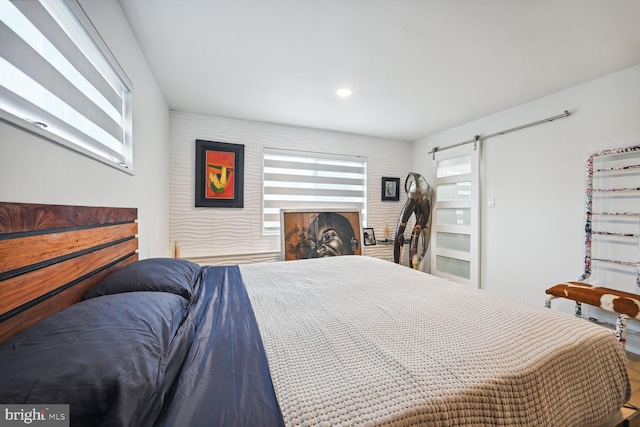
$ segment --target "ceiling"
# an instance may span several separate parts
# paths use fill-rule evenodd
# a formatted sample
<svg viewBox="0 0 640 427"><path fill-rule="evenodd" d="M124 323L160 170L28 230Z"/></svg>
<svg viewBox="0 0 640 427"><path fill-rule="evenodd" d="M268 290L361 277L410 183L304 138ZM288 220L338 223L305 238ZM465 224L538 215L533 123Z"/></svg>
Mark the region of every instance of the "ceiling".
<svg viewBox="0 0 640 427"><path fill-rule="evenodd" d="M200 114L293 125L413 141L635 65L640 64L640 0L181 0L118 0L171 109ZM354 92L348 100L336 97L336 91L346 85Z"/></svg>

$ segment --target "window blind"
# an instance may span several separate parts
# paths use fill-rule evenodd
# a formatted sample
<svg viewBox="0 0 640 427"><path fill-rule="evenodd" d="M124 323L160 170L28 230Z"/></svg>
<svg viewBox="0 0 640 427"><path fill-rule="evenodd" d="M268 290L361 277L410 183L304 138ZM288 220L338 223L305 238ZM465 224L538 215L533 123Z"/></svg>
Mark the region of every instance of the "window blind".
<svg viewBox="0 0 640 427"><path fill-rule="evenodd" d="M280 209L315 210L360 210L364 226L366 223L366 193L367 161L364 157L332 155L265 148L263 155L263 234L278 234L280 229Z"/></svg>
<svg viewBox="0 0 640 427"><path fill-rule="evenodd" d="M77 150L116 164L132 167L131 85L91 23L75 0L0 0L0 97L0 109L4 111L1 117L29 129L37 125L40 134L55 135L52 139Z"/></svg>

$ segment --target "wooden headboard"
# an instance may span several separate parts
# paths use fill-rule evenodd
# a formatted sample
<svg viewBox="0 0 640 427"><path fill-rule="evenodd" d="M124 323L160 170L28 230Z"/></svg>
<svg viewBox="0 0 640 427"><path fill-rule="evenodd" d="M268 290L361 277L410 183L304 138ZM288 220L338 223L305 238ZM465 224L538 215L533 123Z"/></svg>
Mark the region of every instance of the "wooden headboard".
<svg viewBox="0 0 640 427"><path fill-rule="evenodd" d="M11 203L0 202L0 343L29 326L80 300L83 294L110 273L138 259L137 208L120 208Z"/></svg>

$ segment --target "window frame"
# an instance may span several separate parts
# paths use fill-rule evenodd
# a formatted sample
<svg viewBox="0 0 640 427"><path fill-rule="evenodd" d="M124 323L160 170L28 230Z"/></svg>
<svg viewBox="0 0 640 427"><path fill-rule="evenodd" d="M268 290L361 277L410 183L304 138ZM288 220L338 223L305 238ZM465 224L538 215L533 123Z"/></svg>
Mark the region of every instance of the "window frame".
<svg viewBox="0 0 640 427"><path fill-rule="evenodd" d="M367 223L368 193L368 160L366 156L348 155L315 152L268 147L263 147L262 158L262 189L261 232L262 236L279 236L281 232L279 221L280 221L280 212L270 214L278 216L278 224L277 231L273 226L269 227L265 227L266 207L265 205L267 200L265 192L265 155L270 154L278 156L286 156L302 158L311 158L319 160L323 162L346 162L359 163L362 170L361 184L362 188L362 201L358 203L358 208L360 212L362 227L366 227ZM325 205L319 205L320 201L308 201L304 208L308 210L353 210L353 204L348 206L337 204L328 207ZM294 205L290 206L287 204L278 209L297 209L298 207ZM316 169L308 169L312 171Z"/></svg>
<svg viewBox="0 0 640 427"><path fill-rule="evenodd" d="M71 37L82 54L114 89L119 103L118 107L119 120L114 122L117 126L118 143L117 150L99 137L93 137L83 133L72 121L58 115L47 113L54 117L53 121L48 120L36 110L42 108L9 89L2 88L8 95L4 96L0 95L0 120L30 133L99 161L129 174L133 174L133 130L132 104L133 85L109 48L77 0L53 0L39 3L46 9L57 26L68 34L82 34L79 38ZM86 119L88 124L95 124L96 128L103 129L98 123L80 114L82 120ZM17 70L21 70L2 57L0 59ZM57 53L62 58L72 61L56 48ZM68 81L77 88L76 81ZM43 28L33 24L39 31ZM61 72L55 66L54 71ZM66 100L59 100L64 104ZM40 85L46 90L46 86Z"/></svg>

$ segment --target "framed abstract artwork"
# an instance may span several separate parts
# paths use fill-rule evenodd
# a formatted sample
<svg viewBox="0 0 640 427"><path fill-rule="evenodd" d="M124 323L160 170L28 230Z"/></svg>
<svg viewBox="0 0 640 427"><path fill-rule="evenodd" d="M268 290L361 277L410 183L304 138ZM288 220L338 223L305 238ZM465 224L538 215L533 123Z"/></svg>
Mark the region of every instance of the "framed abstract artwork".
<svg viewBox="0 0 640 427"><path fill-rule="evenodd" d="M196 140L195 190L195 207L212 207L243 208L244 162L244 145L202 140Z"/></svg>
<svg viewBox="0 0 640 427"><path fill-rule="evenodd" d="M362 230L359 210L349 211L314 210L297 210L281 209L282 259L289 260L319 258L330 256L353 255L362 255Z"/></svg>

